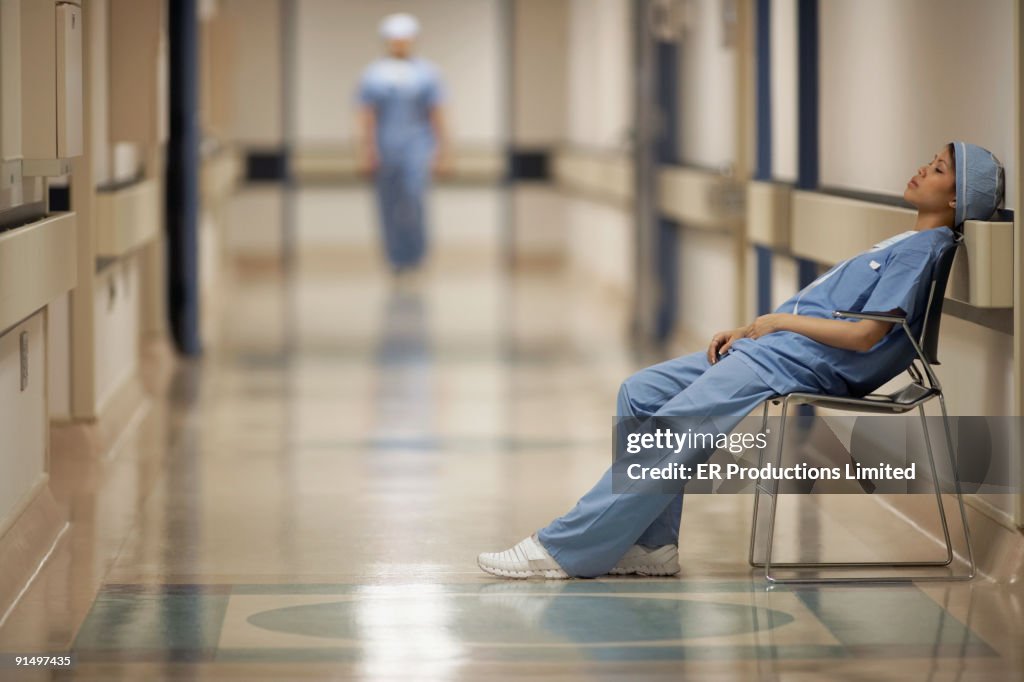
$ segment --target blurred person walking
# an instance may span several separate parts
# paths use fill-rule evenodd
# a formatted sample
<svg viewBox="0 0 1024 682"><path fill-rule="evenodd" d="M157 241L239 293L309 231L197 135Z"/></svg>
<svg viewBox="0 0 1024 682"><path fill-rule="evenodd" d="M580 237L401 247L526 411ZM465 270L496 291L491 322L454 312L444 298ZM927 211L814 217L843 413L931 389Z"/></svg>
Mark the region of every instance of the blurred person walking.
<svg viewBox="0 0 1024 682"><path fill-rule="evenodd" d="M401 13L385 16L380 25L380 33L386 44L386 56L373 62L363 72L358 90L362 135L361 171L366 175L374 178L384 247L393 272L398 275L418 267L425 256L427 243L425 208L425 197L432 175L446 172L449 166L449 155L442 108L444 94L438 69L431 63L413 55L414 42L419 32L419 23L413 15Z"/></svg>

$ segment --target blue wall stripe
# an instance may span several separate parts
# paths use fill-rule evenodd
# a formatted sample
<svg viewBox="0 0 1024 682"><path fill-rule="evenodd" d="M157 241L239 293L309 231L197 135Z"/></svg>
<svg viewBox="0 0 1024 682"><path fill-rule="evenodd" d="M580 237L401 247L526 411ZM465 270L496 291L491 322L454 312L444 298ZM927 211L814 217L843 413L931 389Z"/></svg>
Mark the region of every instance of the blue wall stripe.
<svg viewBox="0 0 1024 682"><path fill-rule="evenodd" d="M770 248L762 245L755 245L757 277L757 291L756 302L758 315L763 315L772 312L772 263L773 253Z"/></svg>
<svg viewBox="0 0 1024 682"><path fill-rule="evenodd" d="M772 124L771 107L772 103L771 82L771 0L757 0L756 14L755 50L756 58L756 110L757 152L754 177L758 180L768 181L772 179Z"/></svg>
<svg viewBox="0 0 1024 682"><path fill-rule="evenodd" d="M663 123L655 144L656 160L659 166L678 163L679 157L679 63L680 53L677 43L659 41L656 46L656 104L660 119ZM679 275L679 226L677 222L663 216L658 219L655 261L658 269L659 294L655 333L657 341L666 341L671 335L677 323Z"/></svg>
<svg viewBox="0 0 1024 682"><path fill-rule="evenodd" d="M819 184L819 50L818 0L798 0L797 12L798 52L798 169L796 186L800 189L815 190ZM798 271L798 283L801 290L817 278L817 267L814 262L804 259L797 259ZM800 405L797 413L804 416L814 415L814 406Z"/></svg>
<svg viewBox="0 0 1024 682"><path fill-rule="evenodd" d="M199 101L198 80L199 41L197 0L179 0L170 4L168 17L169 53L169 137L167 145L166 205L168 312L172 336L179 353L194 356L201 354L198 268L199 160L200 133L197 114Z"/></svg>
<svg viewBox="0 0 1024 682"><path fill-rule="evenodd" d="M797 185L799 189L814 190L818 188L819 180L819 94L818 90L819 52L818 0L798 0L798 164Z"/></svg>
<svg viewBox="0 0 1024 682"><path fill-rule="evenodd" d="M755 51L756 55L756 119L757 153L754 176L756 180L770 181L772 177L772 167L771 66L771 0L758 0L756 7ZM759 245L755 247L756 261L756 303L758 316L772 311L772 253L769 248Z"/></svg>
<svg viewBox="0 0 1024 682"><path fill-rule="evenodd" d="M796 184L799 189L816 190L819 184L819 155L818 126L819 122L818 61L819 57L818 46L818 0L799 0L798 12L798 175ZM817 267L813 262L798 258L799 288L805 287L817 277Z"/></svg>

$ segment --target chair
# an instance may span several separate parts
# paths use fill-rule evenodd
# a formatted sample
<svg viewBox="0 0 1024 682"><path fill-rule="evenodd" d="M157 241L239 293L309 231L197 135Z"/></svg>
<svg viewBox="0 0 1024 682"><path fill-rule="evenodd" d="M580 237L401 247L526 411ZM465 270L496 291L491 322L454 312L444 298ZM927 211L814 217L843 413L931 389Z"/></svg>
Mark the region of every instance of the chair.
<svg viewBox="0 0 1024 682"><path fill-rule="evenodd" d="M925 441L946 548L945 560L921 561L806 562L772 563L772 554L778 498L778 480L769 491L760 484L756 485L750 544L749 561L752 567L764 568L766 582L782 584L805 583L860 583L969 580L974 577L976 570L948 417L941 385L930 366L938 365L937 350L944 295L952 264L962 237L958 234L953 243L941 251L933 269L928 301L920 334L916 339L905 316L883 312L836 311L832 314L838 319L867 319L898 324L909 339L917 355L908 370L911 380L908 385L893 393L855 398L806 393L792 393L765 401L762 425L762 433L767 425L769 402L782 405L776 466L781 466L785 433L785 422L790 405L813 405L853 412L901 414L917 408L921 417ZM942 567L951 565L954 554L923 405L934 398L939 400L957 500L961 517L970 571L966 574L829 577L777 577L771 569L855 569L877 567L901 568L912 567ZM760 498L763 493L771 498L771 507L764 561L754 561L759 515ZM765 449L760 449L759 469L765 465Z"/></svg>

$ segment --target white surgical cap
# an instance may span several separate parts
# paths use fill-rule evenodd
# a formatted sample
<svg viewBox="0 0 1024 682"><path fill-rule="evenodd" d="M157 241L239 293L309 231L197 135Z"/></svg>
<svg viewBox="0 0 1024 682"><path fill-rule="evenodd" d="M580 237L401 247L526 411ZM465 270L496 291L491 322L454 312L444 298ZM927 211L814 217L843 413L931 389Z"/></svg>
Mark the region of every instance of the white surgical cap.
<svg viewBox="0 0 1024 682"><path fill-rule="evenodd" d="M405 13L397 13L386 16L381 22L379 30L382 37L387 40L401 40L415 38L419 31L419 22L413 15Z"/></svg>

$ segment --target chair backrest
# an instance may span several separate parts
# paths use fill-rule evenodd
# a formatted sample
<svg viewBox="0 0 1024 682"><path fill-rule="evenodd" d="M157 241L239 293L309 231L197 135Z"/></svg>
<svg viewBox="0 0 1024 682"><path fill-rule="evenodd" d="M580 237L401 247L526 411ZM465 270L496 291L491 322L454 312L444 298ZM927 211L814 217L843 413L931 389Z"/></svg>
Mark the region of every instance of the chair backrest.
<svg viewBox="0 0 1024 682"><path fill-rule="evenodd" d="M945 299L945 293L953 262L958 248L964 239L960 233L954 233L954 241L941 250L933 267L928 305L926 310L919 341L923 353L931 365L938 365L937 351L943 304Z"/></svg>

